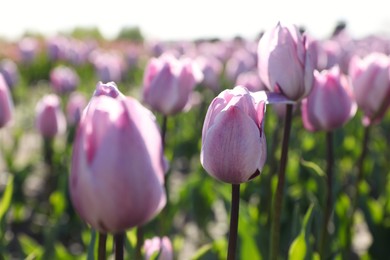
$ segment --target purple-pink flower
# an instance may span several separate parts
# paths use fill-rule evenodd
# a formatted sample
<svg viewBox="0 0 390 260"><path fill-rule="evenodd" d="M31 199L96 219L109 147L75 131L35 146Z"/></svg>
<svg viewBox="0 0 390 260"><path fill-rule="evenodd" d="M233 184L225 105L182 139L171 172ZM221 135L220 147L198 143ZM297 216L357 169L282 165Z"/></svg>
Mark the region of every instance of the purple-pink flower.
<svg viewBox="0 0 390 260"><path fill-rule="evenodd" d="M154 258L152 259L161 260L172 260L174 259L173 254L173 249L172 244L169 238L165 236L161 238L159 237L154 237L150 239L146 239L144 243L143 247L145 254L144 260L148 260L153 258L152 257L156 254L158 254L158 258Z"/></svg>
<svg viewBox="0 0 390 260"><path fill-rule="evenodd" d="M225 182L235 184L246 182L258 175L262 169L266 160L266 140L263 127L264 121L265 105L265 101L255 99L245 87L238 86L231 90L226 90L222 92L213 100L208 109L205 119L202 132L201 164L210 175L219 180Z"/></svg>
<svg viewBox="0 0 390 260"><path fill-rule="evenodd" d="M14 106L13 108L13 103L10 91L8 86L1 73L0 75L0 128L4 127L7 124L12 120Z"/></svg>
<svg viewBox="0 0 390 260"><path fill-rule="evenodd" d="M363 125L368 125L380 122L390 105L390 58L386 55L382 53L374 52L362 58L355 56L350 60L349 73L354 93L358 107L364 111Z"/></svg>
<svg viewBox="0 0 390 260"><path fill-rule="evenodd" d="M203 79L203 75L196 63L196 62L189 58L178 59L169 54L165 54L157 58L152 58L148 63L145 70L143 85L143 101L154 110L165 115L172 115L181 112L186 106L193 90L197 83Z"/></svg>
<svg viewBox="0 0 390 260"><path fill-rule="evenodd" d="M310 131L331 131L342 126L347 122L355 115L357 108L353 93L346 76L340 70L338 66L334 66L331 70L323 70L321 73L315 70L315 84L309 96L302 100L301 108L303 124L306 129Z"/></svg>
<svg viewBox="0 0 390 260"><path fill-rule="evenodd" d="M273 28L265 32L259 41L258 50L258 66L259 74L261 79L270 91L283 94L291 100L298 101L307 96L310 92L312 88L314 80L313 74L316 64L314 55L305 36L301 34L295 25L284 26L279 23Z"/></svg>
<svg viewBox="0 0 390 260"><path fill-rule="evenodd" d="M41 98L38 102L36 106L36 127L38 131L43 137L48 138L52 138L59 134L65 133L66 127L66 121L65 116L61 108L61 102L58 96L54 94L47 94Z"/></svg>
<svg viewBox="0 0 390 260"><path fill-rule="evenodd" d="M161 135L153 114L133 98L124 96L113 82L105 84L99 82L92 98L83 113L79 123L73 150L71 170L69 183L72 202L80 217L100 232L116 233L146 223L159 213L166 203L166 197L164 187L164 175L166 167L162 146Z"/></svg>

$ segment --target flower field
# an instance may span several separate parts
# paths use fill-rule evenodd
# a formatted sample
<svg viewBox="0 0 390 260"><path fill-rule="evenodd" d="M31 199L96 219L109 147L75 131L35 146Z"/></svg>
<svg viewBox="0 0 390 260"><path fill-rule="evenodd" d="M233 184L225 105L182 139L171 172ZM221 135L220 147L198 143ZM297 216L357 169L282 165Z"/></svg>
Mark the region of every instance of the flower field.
<svg viewBox="0 0 390 260"><path fill-rule="evenodd" d="M358 39L351 37L345 27L325 39L317 39L293 25L278 24L255 39L203 40L188 42L163 42L122 39L110 40L59 34L53 37L27 36L14 42L0 41L0 259L282 259L388 259L390 234L390 40L382 35L372 35Z"/></svg>

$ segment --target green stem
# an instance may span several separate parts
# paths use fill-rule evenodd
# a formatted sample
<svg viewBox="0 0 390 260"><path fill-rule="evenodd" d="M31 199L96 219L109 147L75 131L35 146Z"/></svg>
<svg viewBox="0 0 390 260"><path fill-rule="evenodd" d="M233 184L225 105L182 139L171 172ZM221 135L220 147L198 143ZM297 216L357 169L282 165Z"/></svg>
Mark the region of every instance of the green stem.
<svg viewBox="0 0 390 260"><path fill-rule="evenodd" d="M142 246L144 242L144 234L143 230L141 226L140 225L137 229L136 233L137 239L135 253L135 259L141 259L142 254L141 253Z"/></svg>
<svg viewBox="0 0 390 260"><path fill-rule="evenodd" d="M357 162L358 163L357 168L357 176L354 185L353 193L351 198L352 210L348 220L347 231L347 252L351 252L351 248L352 242L353 231L352 229L354 225L354 214L358 206L358 202L360 194L359 189L359 187L361 183L364 179L364 161L367 155L368 151L368 146L370 131L370 126L366 126L364 129L364 135L362 144L362 148L360 156Z"/></svg>
<svg viewBox="0 0 390 260"><path fill-rule="evenodd" d="M283 195L285 179L285 173L287 164L288 156L288 147L292 121L292 112L293 104L286 104L286 112L284 128L281 156L277 187L275 195L274 204L273 220L271 224L271 232L270 255L269 259L274 260L278 259L279 246L280 238L280 223L281 213L283 201Z"/></svg>
<svg viewBox="0 0 390 260"><path fill-rule="evenodd" d="M106 246L107 234L101 233L99 233L98 250L98 260L105 260L106 258Z"/></svg>
<svg viewBox="0 0 390 260"><path fill-rule="evenodd" d="M164 115L163 114L163 118L161 130L161 134L162 144L163 150L165 150L166 143L166 139L167 125L168 116Z"/></svg>
<svg viewBox="0 0 390 260"><path fill-rule="evenodd" d="M115 245L115 260L123 260L124 258L124 234L123 232L114 235Z"/></svg>
<svg viewBox="0 0 390 260"><path fill-rule="evenodd" d="M328 239L329 234L327 229L330 219L332 209L333 181L333 167L334 163L333 144L333 132L329 131L331 132L326 132L326 143L327 165L327 195L326 202L324 206L323 222L322 227L321 236L320 249L320 253L321 259L325 259L326 247L327 247Z"/></svg>
<svg viewBox="0 0 390 260"><path fill-rule="evenodd" d="M227 259L230 260L234 260L236 255L237 234L238 228L239 207L240 193L240 184L232 184L232 202L230 220L229 238L228 247L228 252Z"/></svg>

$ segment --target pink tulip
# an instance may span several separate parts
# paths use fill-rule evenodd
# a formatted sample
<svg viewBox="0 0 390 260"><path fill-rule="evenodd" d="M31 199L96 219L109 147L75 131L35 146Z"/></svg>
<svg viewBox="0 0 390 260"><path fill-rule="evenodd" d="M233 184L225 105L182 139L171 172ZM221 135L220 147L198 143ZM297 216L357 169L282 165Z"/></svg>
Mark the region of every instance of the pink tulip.
<svg viewBox="0 0 390 260"><path fill-rule="evenodd" d="M13 116L13 104L10 91L8 86L1 73L0 76L0 128L4 127L4 126L10 122Z"/></svg>
<svg viewBox="0 0 390 260"><path fill-rule="evenodd" d="M236 184L242 183L250 180L260 173L266 160L266 142L265 135L263 131L263 119L265 111L265 101L256 101L245 87L238 86L231 90L226 90L220 93L212 102L208 109L204 123L202 133L201 163L207 172L215 178L221 181Z"/></svg>
<svg viewBox="0 0 390 260"><path fill-rule="evenodd" d="M173 249L172 244L169 238L167 237L159 238L161 237L155 237L151 239L146 239L143 246L145 253L145 260L147 260L151 259L153 255L157 253L159 256L155 259L160 260L173 260Z"/></svg>
<svg viewBox="0 0 390 260"><path fill-rule="evenodd" d="M54 68L53 68L50 73L50 82L53 88L56 93L68 93L74 91L79 84L79 77L75 70L70 67L64 66L59 66Z"/></svg>
<svg viewBox="0 0 390 260"><path fill-rule="evenodd" d="M2 74L9 88L11 88L11 89L18 83L19 79L19 71L17 65L13 60L5 58L6 59L1 60L0 65L0 74Z"/></svg>
<svg viewBox="0 0 390 260"><path fill-rule="evenodd" d="M261 79L270 91L281 93L292 100L298 101L307 96L310 92L312 88L314 80L313 72L315 67L315 58L311 52L312 48L309 48L309 43L306 39L306 37L301 35L297 27L293 25L283 26L279 23L271 30L266 31L259 41L258 50L258 66L259 74Z"/></svg>
<svg viewBox="0 0 390 260"><path fill-rule="evenodd" d="M57 135L63 133L66 129L66 122L64 114L61 109L60 100L58 96L54 94L48 94L40 99L36 106L36 125L37 129L42 136L46 138L52 138Z"/></svg>
<svg viewBox="0 0 390 260"><path fill-rule="evenodd" d="M329 70L324 70L320 73L315 70L315 83L312 91L308 97L303 100L301 108L302 114L303 124L306 129L310 131L331 131L342 126L355 115L357 108L353 95L353 93L346 76L340 72L339 66L336 66Z"/></svg>
<svg viewBox="0 0 390 260"><path fill-rule="evenodd" d="M80 119L82 111L83 111L86 106L87 102L86 98L85 97L82 93L78 92L72 92L70 96L67 105L67 116L68 122L72 125L74 125L78 123Z"/></svg>
<svg viewBox="0 0 390 260"><path fill-rule="evenodd" d="M368 125L379 122L384 116L390 105L390 58L384 54L375 52L370 54L364 58L360 58L355 55L351 60L349 68L349 73L354 93L358 107L363 110L364 114L363 124Z"/></svg>
<svg viewBox="0 0 390 260"><path fill-rule="evenodd" d="M203 75L196 63L192 60L188 58L177 59L173 56L167 53L158 58L152 58L147 65L144 76L143 87L143 99L145 103L155 110L165 115L172 115L181 112L188 102L194 87L203 79Z"/></svg>
<svg viewBox="0 0 390 260"><path fill-rule="evenodd" d="M104 84L99 82L92 98L84 110L78 127L73 149L71 170L69 183L72 202L80 217L100 232L118 233L130 228L146 223L159 213L166 203L166 197L164 187L164 178L165 164L160 131L151 112L145 108L133 98L124 96L117 88L114 82Z"/></svg>
<svg viewBox="0 0 390 260"><path fill-rule="evenodd" d="M252 70L252 71L243 72L237 76L236 85L235 83L236 86L240 85L245 87L250 91L255 92L253 91L267 90L266 86L262 83L259 76L257 71Z"/></svg>

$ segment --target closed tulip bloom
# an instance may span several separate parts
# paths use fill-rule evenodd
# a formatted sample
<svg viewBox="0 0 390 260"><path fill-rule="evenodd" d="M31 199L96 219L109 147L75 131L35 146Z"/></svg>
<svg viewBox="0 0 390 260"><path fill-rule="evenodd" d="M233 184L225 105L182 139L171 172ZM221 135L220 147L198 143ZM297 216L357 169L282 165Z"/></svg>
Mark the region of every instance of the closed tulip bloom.
<svg viewBox="0 0 390 260"><path fill-rule="evenodd" d="M56 93L68 93L74 91L79 84L79 77L75 70L69 67L65 66L58 66L53 69L50 73L50 81L53 88Z"/></svg>
<svg viewBox="0 0 390 260"><path fill-rule="evenodd" d="M42 97L39 101L36 106L36 127L38 131L43 137L48 138L52 138L57 135L63 133L66 129L66 122L64 113L61 109L60 100L58 96L54 94L49 94Z"/></svg>
<svg viewBox="0 0 390 260"><path fill-rule="evenodd" d="M130 228L144 224L158 214L166 203L166 197L164 187L164 177L165 165L160 132L152 113L134 99L121 94L113 82L105 84L99 82L94 94L84 111L78 126L76 137L74 144L69 185L72 202L80 217L100 232L118 233Z"/></svg>
<svg viewBox="0 0 390 260"><path fill-rule="evenodd" d="M67 105L66 109L67 115L67 119L70 125L75 125L79 122L82 112L86 106L87 102L87 100L83 94L79 92L72 92L70 96Z"/></svg>
<svg viewBox="0 0 390 260"><path fill-rule="evenodd" d="M13 116L13 104L10 91L5 80L4 81L4 77L0 74L0 128L4 127L4 126L10 122Z"/></svg>
<svg viewBox="0 0 390 260"><path fill-rule="evenodd" d="M301 109L304 128L310 131L331 131L342 126L347 122L356 114L357 106L353 96L353 93L346 76L340 72L339 66L336 66L329 70L324 70L320 73L315 70L315 83L312 91L309 96L302 101Z"/></svg>
<svg viewBox="0 0 390 260"><path fill-rule="evenodd" d="M158 58L152 58L147 65L145 71L143 85L143 99L145 103L153 109L164 115L172 115L181 112L188 103L190 95L197 83L203 79L203 75L196 63L192 60L188 58L177 59L173 56L169 54L165 54Z"/></svg>
<svg viewBox="0 0 390 260"><path fill-rule="evenodd" d="M378 123L384 116L390 105L390 61L389 57L381 53L371 53L364 58L360 58L355 55L351 60L349 68L349 73L354 93L358 107L363 110L364 114L363 124L368 125Z"/></svg>
<svg viewBox="0 0 390 260"><path fill-rule="evenodd" d="M259 174L263 167L266 159L266 142L265 135L263 131L263 121L265 110L265 101L255 101L248 90L240 85L231 90L226 90L222 92L213 100L208 109L205 119L202 132L202 138L201 161L202 165L209 174L215 178L221 181L234 184L239 184L250 180Z"/></svg>
<svg viewBox="0 0 390 260"><path fill-rule="evenodd" d="M297 27L293 25L282 26L279 22L276 27L265 32L259 41L258 50L258 66L259 74L261 79L270 91L281 93L290 99L295 101L299 101L308 95L312 88L314 80L313 74L315 66L315 58L311 52L313 48L309 48L309 44L305 36L301 35Z"/></svg>
<svg viewBox="0 0 390 260"><path fill-rule="evenodd" d="M9 88L11 88L11 89L18 83L19 79L19 71L17 65L13 60L9 59L2 59L0 63L0 74L2 74Z"/></svg>
<svg viewBox="0 0 390 260"><path fill-rule="evenodd" d="M154 237L151 239L146 239L143 246L145 253L145 260L153 259L152 258L152 256L156 253L158 253L159 257L155 259L158 260L173 260L173 249L172 244L169 238L165 236L165 237L162 238L158 237Z"/></svg>

